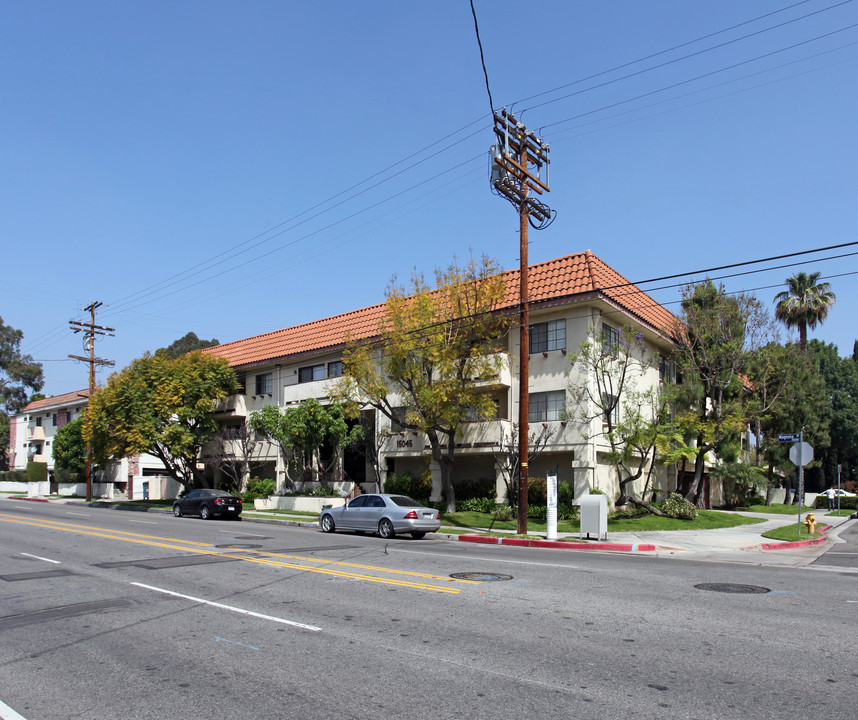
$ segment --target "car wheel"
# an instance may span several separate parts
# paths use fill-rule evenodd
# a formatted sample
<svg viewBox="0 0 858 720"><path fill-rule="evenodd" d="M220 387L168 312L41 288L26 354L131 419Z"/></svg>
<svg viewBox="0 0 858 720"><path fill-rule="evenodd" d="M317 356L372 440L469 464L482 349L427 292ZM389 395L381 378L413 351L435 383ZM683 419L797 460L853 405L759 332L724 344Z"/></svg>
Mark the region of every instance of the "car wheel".
<svg viewBox="0 0 858 720"><path fill-rule="evenodd" d="M379 523L378 529L379 535L383 538L387 539L395 537L395 532L392 523L387 518L383 518Z"/></svg>
<svg viewBox="0 0 858 720"><path fill-rule="evenodd" d="M178 504L174 504L173 509L173 513L175 517L180 517L182 516L182 512L180 507Z"/></svg>
<svg viewBox="0 0 858 720"><path fill-rule="evenodd" d="M411 535L413 539L418 540L424 538L426 534L425 532L412 532Z"/></svg>
<svg viewBox="0 0 858 720"><path fill-rule="evenodd" d="M334 532L335 528L335 524L332 517L329 515L323 515L320 525L323 532L330 533Z"/></svg>
<svg viewBox="0 0 858 720"><path fill-rule="evenodd" d="M203 505L200 510L200 516L202 520L209 520L211 517L211 513L209 507L205 505Z"/></svg>

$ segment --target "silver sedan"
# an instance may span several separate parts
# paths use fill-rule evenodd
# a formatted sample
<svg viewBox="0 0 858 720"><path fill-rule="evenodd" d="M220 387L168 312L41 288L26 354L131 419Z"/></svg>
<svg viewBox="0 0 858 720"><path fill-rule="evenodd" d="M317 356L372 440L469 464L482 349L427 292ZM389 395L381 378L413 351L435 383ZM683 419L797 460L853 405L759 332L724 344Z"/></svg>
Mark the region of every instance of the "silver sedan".
<svg viewBox="0 0 858 720"><path fill-rule="evenodd" d="M322 509L319 519L320 528L325 532L333 532L338 529L362 532L377 532L382 538L392 538L398 533L406 533L417 539L423 538L428 532L436 532L440 527L440 514L438 510L426 507L409 497L400 495L380 494L365 494L358 496L342 507Z"/></svg>

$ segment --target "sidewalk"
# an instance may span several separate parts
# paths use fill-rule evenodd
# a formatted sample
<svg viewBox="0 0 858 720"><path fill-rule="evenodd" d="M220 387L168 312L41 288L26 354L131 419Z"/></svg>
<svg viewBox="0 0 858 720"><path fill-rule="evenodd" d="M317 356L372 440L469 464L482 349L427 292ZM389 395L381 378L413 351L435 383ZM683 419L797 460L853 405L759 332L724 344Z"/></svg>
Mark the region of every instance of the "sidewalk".
<svg viewBox="0 0 858 720"><path fill-rule="evenodd" d="M837 534L843 524L850 521L849 516L831 517L826 509L814 510L819 527L828 526L823 537L815 540L792 542L771 541L761 536L763 532L798 522L795 515L770 514L736 511L743 515L764 519L762 523L710 530L647 531L635 532L610 532L606 540L591 540L579 541L578 533L558 533L558 541L488 536L479 534L489 532L489 528L471 528L473 534L447 534L443 532L434 533L429 537L465 542L525 546L569 550L651 553L661 557L680 557L748 562L761 562L761 554L766 556L765 564L799 565L814 560ZM318 524L314 518L308 516L267 513L249 510L241 514L246 521L317 529ZM84 504L85 500L69 498L49 498L38 501L74 504ZM131 509L127 503L119 500L111 503L100 503L90 507L102 507ZM170 508L138 508L134 510L170 514ZM444 526L448 530L461 533L462 527ZM38 500L34 498L5 496L17 500ZM546 535L536 532L531 535Z"/></svg>

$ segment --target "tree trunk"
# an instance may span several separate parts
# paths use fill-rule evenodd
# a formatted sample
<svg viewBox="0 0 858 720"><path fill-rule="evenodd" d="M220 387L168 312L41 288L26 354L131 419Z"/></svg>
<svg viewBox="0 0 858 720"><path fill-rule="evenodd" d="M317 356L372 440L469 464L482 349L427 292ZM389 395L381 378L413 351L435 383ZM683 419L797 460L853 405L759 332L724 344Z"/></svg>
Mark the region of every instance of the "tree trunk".
<svg viewBox="0 0 858 720"><path fill-rule="evenodd" d="M695 460L695 464L694 479L686 496L687 500L699 508L705 508L705 504L703 501L703 489L704 487L703 476L705 468L705 457L708 451L712 449L712 446L701 446Z"/></svg>
<svg viewBox="0 0 858 720"><path fill-rule="evenodd" d="M664 513L659 509L648 502L644 499L639 499L632 496L627 496L627 501L631 504L644 508L652 514L661 517L665 517Z"/></svg>

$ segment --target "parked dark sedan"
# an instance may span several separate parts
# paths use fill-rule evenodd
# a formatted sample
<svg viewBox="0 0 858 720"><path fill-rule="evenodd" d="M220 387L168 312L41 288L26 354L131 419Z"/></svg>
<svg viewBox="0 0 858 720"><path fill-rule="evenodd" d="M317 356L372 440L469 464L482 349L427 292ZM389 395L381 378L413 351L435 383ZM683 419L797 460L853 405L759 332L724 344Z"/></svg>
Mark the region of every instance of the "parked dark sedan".
<svg viewBox="0 0 858 720"><path fill-rule="evenodd" d="M367 494L358 496L342 507L323 509L320 514L319 525L324 532L333 532L337 529L371 532L376 532L384 538L392 538L398 533L409 533L416 539L423 538L427 532L436 532L440 527L440 516L438 510L426 507L407 496L383 494Z"/></svg>
<svg viewBox="0 0 858 720"><path fill-rule="evenodd" d="M242 509L242 499L223 490L211 489L196 489L175 501L173 505L173 513L177 518L186 515L198 515L202 520L207 520L213 517L226 516L233 517L239 520Z"/></svg>

